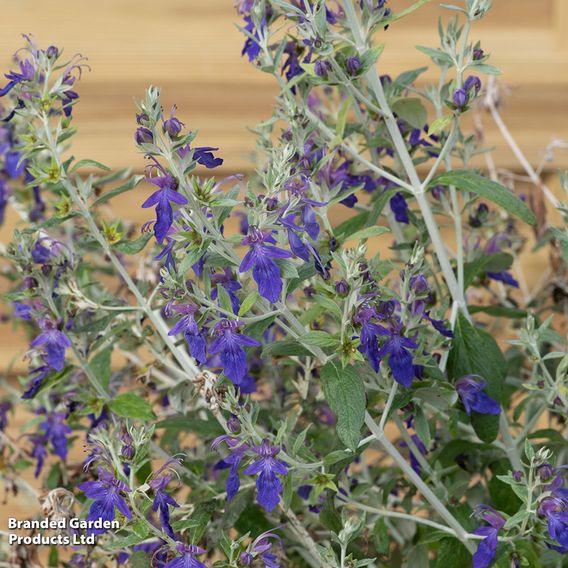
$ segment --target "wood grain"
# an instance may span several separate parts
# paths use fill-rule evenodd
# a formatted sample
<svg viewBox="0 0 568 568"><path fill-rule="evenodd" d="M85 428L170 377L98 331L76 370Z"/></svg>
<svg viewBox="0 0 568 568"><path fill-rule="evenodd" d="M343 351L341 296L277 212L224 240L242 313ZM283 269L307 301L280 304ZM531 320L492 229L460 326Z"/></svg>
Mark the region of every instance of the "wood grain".
<svg viewBox="0 0 568 568"><path fill-rule="evenodd" d="M132 99L142 97L146 86L152 84L162 86L164 106L178 104L180 117L191 129L199 129L199 144L221 147L219 154L226 160L221 173L250 171L254 166L254 138L246 129L270 115L276 91L272 78L253 68L240 54L244 38L234 25L239 22L230 0L100 0L96 3L80 0L71 4L66 0L0 0L0 70L7 71L11 65L10 56L22 43L19 33L33 33L43 47L52 43L65 48L68 55L78 52L88 56L92 71L85 74L79 88L82 100L76 111L76 124L79 129L73 151L76 156L94 158L115 168L131 167L139 171L145 163L133 145L135 104ZM531 161L540 162L545 146L554 138L568 138L568 16L564 0L500 0L496 0L488 18L474 27L472 37L481 39L483 48L492 55L492 62L503 70L503 80L511 92L504 102L503 116ZM376 40L388 43L379 65L381 73L397 74L404 70L428 64L427 58L415 49L415 44L436 45L436 21L441 14L450 15L433 2L417 13L381 32ZM1 324L0 367L7 370L11 361L17 371L26 368L21 358L26 344L20 333L13 333L10 324ZM148 189L142 187L117 202L116 215L139 223L147 218L139 207ZM495 157L498 167L516 169L516 162L487 117L487 143L495 147ZM525 258L533 275L542 274L547 258L538 255ZM568 151L558 151L555 162L546 164L546 169L568 168ZM9 213L6 225L0 231L0 243L7 243L16 219ZM391 0L390 4L397 12L411 4L411 0ZM434 69L423 76L425 81L436 80Z"/></svg>

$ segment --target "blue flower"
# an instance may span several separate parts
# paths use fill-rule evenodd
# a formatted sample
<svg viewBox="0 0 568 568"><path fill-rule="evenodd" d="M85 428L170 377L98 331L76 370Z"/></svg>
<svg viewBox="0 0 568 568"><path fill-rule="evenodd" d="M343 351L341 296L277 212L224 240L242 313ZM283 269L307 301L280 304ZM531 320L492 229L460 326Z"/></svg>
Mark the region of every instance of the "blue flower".
<svg viewBox="0 0 568 568"><path fill-rule="evenodd" d="M506 271L500 272L487 272L486 274L490 279L498 281L515 288L519 288L519 283L510 273Z"/></svg>
<svg viewBox="0 0 568 568"><path fill-rule="evenodd" d="M253 277L257 284L260 295L274 303L279 299L282 289L282 281L279 267L272 259L277 258L281 259L290 257L291 253L275 246L269 246L265 243L275 244L276 242L270 233L261 231L255 227L251 227L249 231L249 235L243 239L242 244L250 246L250 249L245 256L241 264L239 269L241 273L246 272L253 268Z"/></svg>
<svg viewBox="0 0 568 568"><path fill-rule="evenodd" d="M202 365L207 361L206 352L206 340L204 334L200 331L196 322L194 316L198 308L193 304L187 304L185 305L177 305L173 307L174 310L183 315L169 332L168 335L173 336L183 332L191 355Z"/></svg>
<svg viewBox="0 0 568 568"><path fill-rule="evenodd" d="M403 194L400 192L396 192L390 200L390 207L394 215L396 221L405 224L409 224L408 209L408 205L405 199Z"/></svg>
<svg viewBox="0 0 568 568"><path fill-rule="evenodd" d="M27 386L28 386L27 390L22 394L22 400L31 399L35 397L42 385L45 379L52 369L47 365L43 365L34 369L30 373L30 381Z"/></svg>
<svg viewBox="0 0 568 568"><path fill-rule="evenodd" d="M201 147L193 148L188 144L179 149L178 152L179 156L183 158L191 152L193 152L192 157L193 160L209 169L222 165L224 160L222 158L218 158L214 156L213 152L219 150L219 148L207 147Z"/></svg>
<svg viewBox="0 0 568 568"><path fill-rule="evenodd" d="M378 325L370 321L371 318L376 317L376 313L374 309L369 307L361 307L353 318L354 322L361 324L360 338L360 344L357 350L365 355L369 363L375 372L379 372L380 360L378 342L378 336L379 332L382 328Z"/></svg>
<svg viewBox="0 0 568 568"><path fill-rule="evenodd" d="M161 244L165 237L173 222L173 209L171 204L175 203L179 205L184 205L188 203L188 199L177 191L178 184L175 178L158 166L160 170L165 174L161 176L147 177L149 182L161 188L152 194L149 198L144 201L141 208L148 208L156 205L156 222L154 226L154 231L157 241Z"/></svg>
<svg viewBox="0 0 568 568"><path fill-rule="evenodd" d="M46 357L47 364L54 370L61 371L64 366L65 350L72 346L71 342L67 336L56 328L54 323L49 320L45 320L40 321L40 325L43 331L30 344L32 348L42 347Z"/></svg>
<svg viewBox="0 0 568 568"><path fill-rule="evenodd" d="M413 339L407 338L401 334L402 326L400 322L392 322L389 329L379 326L378 334L389 338L380 348L378 354L379 358L384 358L388 355L388 364L396 381L407 388L411 386L415 374L412 353L408 350L417 349L418 345Z"/></svg>
<svg viewBox="0 0 568 568"><path fill-rule="evenodd" d="M187 545L179 543L175 549L183 555L166 563L164 568L207 568L207 566L195 558L195 555L203 554L207 551L197 546L193 545Z"/></svg>
<svg viewBox="0 0 568 568"><path fill-rule="evenodd" d="M216 450L221 443L226 443L231 453L216 465L216 469L225 469L229 468L229 474L226 482L227 500L231 501L238 491L240 486L240 480L238 470L241 462L245 454L250 448L248 444L244 443L237 437L233 437L226 435L221 435L213 441L212 448Z"/></svg>
<svg viewBox="0 0 568 568"><path fill-rule="evenodd" d="M263 562L264 568L280 568L280 563L277 556L272 550L273 545L277 543L281 546L281 538L270 531L266 531L257 537L249 546L245 552L241 553L240 560L242 565L247 566L254 566L254 559L257 558Z"/></svg>
<svg viewBox="0 0 568 568"><path fill-rule="evenodd" d="M562 549L567 549L562 552L568 551L568 500L560 494L556 493L551 496L544 498L539 505L538 509L538 513L541 517L545 517L547 521L547 527L550 538L558 542Z"/></svg>
<svg viewBox="0 0 568 568"><path fill-rule="evenodd" d="M35 73L35 69L32 63L28 59L23 61L19 62L20 72L11 71L4 76L10 81L4 88L0 88L0 97L4 96L9 92L17 85L23 82L33 80Z"/></svg>
<svg viewBox="0 0 568 568"><path fill-rule="evenodd" d="M165 489L171 480L171 476L163 476L149 482L150 487L154 490L154 499L151 510L155 512L159 510L160 514L160 524L164 531L172 538L174 538L174 534L170 522L170 515L169 506L176 508L180 506L175 500Z"/></svg>
<svg viewBox="0 0 568 568"><path fill-rule="evenodd" d="M0 404L0 431L4 431L7 425L8 421L7 417L8 413L12 408L12 404L8 401L2 401Z"/></svg>
<svg viewBox="0 0 568 568"><path fill-rule="evenodd" d="M489 524L491 526L481 526L474 530L473 534L486 537L479 544L472 558L473 564L473 568L488 568L495 558L498 542L498 532L505 524L505 519L496 511L490 507L481 504L476 511L476 515Z"/></svg>
<svg viewBox="0 0 568 568"><path fill-rule="evenodd" d="M469 94L465 89L461 88L454 91L453 96L453 101L456 109L460 111L464 111L469 101Z"/></svg>
<svg viewBox="0 0 568 568"><path fill-rule="evenodd" d="M67 435L71 433L72 429L65 423L65 415L62 413L50 413L47 416L45 421L40 424L40 429L43 430L44 440L50 442L54 450L55 454L63 460L65 460L68 454L67 439Z"/></svg>
<svg viewBox="0 0 568 568"><path fill-rule="evenodd" d="M458 380L455 384L456 389L461 399L467 414L470 415L472 410L478 413L485 414L500 414L500 407L499 403L489 396L487 393L483 392L487 384L482 378L475 379L473 375L466 375Z"/></svg>
<svg viewBox="0 0 568 568"><path fill-rule="evenodd" d="M110 521L115 520L116 508L128 519L132 519L132 515L121 493L130 492L130 488L123 482L117 479L109 472L100 466L98 469L98 481L90 481L79 484L78 488L85 493L86 498L95 499L91 506L87 517L87 521L103 520ZM89 534L101 534L108 529L103 529L89 528Z"/></svg>
<svg viewBox="0 0 568 568"><path fill-rule="evenodd" d="M213 286L220 284L227 292L230 298L233 311L236 315L238 312L240 307L240 303L239 299L235 293L238 290L242 287L240 283L233 278L233 274L230 268L225 267L222 274L213 274L211 277L211 282ZM218 296L218 291L216 287L211 290L211 299L216 300Z"/></svg>
<svg viewBox="0 0 568 568"><path fill-rule="evenodd" d="M256 480L257 494L257 501L264 509L270 512L278 505L283 487L278 475L285 476L288 474L288 469L286 464L274 457L280 452L280 448L272 445L266 438L259 446L254 446L252 449L259 457L243 471L244 475L254 475L259 474Z"/></svg>
<svg viewBox="0 0 568 568"><path fill-rule="evenodd" d="M245 375L247 370L246 361L246 353L242 346L248 346L253 347L260 346L259 342L237 331L243 324L233 320L227 320L225 319L216 324L214 331L216 338L211 345L209 351L212 354L220 353L220 357L224 373L238 386Z"/></svg>
<svg viewBox="0 0 568 568"><path fill-rule="evenodd" d="M254 61L260 53L261 49L260 42L261 32L263 32L266 27L266 20L264 17L258 30L251 16L245 16L244 19L246 23L244 30L250 34L246 40L242 51L242 55L247 55L250 62Z"/></svg>

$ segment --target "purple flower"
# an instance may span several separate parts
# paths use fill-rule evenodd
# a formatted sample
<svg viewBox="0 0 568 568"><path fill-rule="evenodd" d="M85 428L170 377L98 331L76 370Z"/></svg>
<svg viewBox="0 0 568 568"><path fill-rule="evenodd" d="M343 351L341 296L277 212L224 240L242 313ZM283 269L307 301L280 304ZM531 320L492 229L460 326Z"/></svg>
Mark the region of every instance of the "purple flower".
<svg viewBox="0 0 568 568"><path fill-rule="evenodd" d="M247 36L242 52L242 55L247 55L250 62L254 61L260 53L261 49L259 42L261 36L260 35L266 27L266 19L263 19L259 29L257 29L251 16L245 16L244 19L246 23L244 30L249 33L251 37Z"/></svg>
<svg viewBox="0 0 568 568"><path fill-rule="evenodd" d="M65 350L72 346L71 342L67 336L56 328L54 323L49 320L44 319L38 323L43 331L30 344L32 348L42 347L46 357L47 364L54 370L61 371L64 366Z"/></svg>
<svg viewBox="0 0 568 568"><path fill-rule="evenodd" d="M369 307L361 307L353 318L354 322L361 324L360 338L360 344L357 350L365 355L369 363L375 372L378 372L380 365L380 360L378 344L378 337L379 333L382 328L377 324L370 321L371 318L376 317L376 313L374 309Z"/></svg>
<svg viewBox="0 0 568 568"><path fill-rule="evenodd" d="M224 160L222 158L218 158L214 156L213 152L219 150L219 148L207 147L199 147L193 149L193 160L209 169L211 169L222 165ZM188 144L183 150L187 152L192 150ZM180 155L184 152L180 151Z"/></svg>
<svg viewBox="0 0 568 568"><path fill-rule="evenodd" d="M320 59L315 62L314 71L316 75L323 78L327 78L328 74L332 68L331 63L326 60Z"/></svg>
<svg viewBox="0 0 568 568"><path fill-rule="evenodd" d="M220 284L227 292L230 298L233 311L236 315L238 312L240 307L240 303L239 299L235 293L238 290L242 287L240 283L233 278L233 274L230 268L225 267L222 274L213 274L211 277L211 282L213 286ZM216 300L218 296L218 291L216 287L211 290L211 299Z"/></svg>
<svg viewBox="0 0 568 568"><path fill-rule="evenodd" d="M478 94L481 89L482 85L481 80L476 76L469 76L464 83L464 90L469 94L472 90L474 93L474 97Z"/></svg>
<svg viewBox="0 0 568 568"><path fill-rule="evenodd" d="M241 562L244 566L253 566L255 557L263 562L264 568L279 568L280 566L277 555L272 552L272 548L275 543L281 544L281 538L270 531L266 531L260 535L251 543L246 551L242 553L240 558Z"/></svg>
<svg viewBox="0 0 568 568"><path fill-rule="evenodd" d="M135 133L135 142L139 145L146 143L153 143L154 139L153 134L151 130L145 127L138 127Z"/></svg>
<svg viewBox="0 0 568 568"><path fill-rule="evenodd" d="M22 400L31 399L35 397L42 385L45 379L49 373L51 369L48 365L43 365L34 369L30 373L30 381L27 389L22 395Z"/></svg>
<svg viewBox="0 0 568 568"><path fill-rule="evenodd" d="M44 438L46 442L50 442L56 455L64 461L66 458L68 453L67 440L67 435L71 433L72 429L65 423L65 415L62 413L51 413L47 415L45 422L40 424L40 428L43 432Z"/></svg>
<svg viewBox="0 0 568 568"><path fill-rule="evenodd" d="M246 373L246 353L242 346L248 346L253 347L260 346L260 343L252 338L238 332L238 328L242 326L243 324L234 320L227 320L225 319L216 324L214 331L216 338L211 345L209 351L212 354L220 353L220 357L224 373L238 386Z"/></svg>
<svg viewBox="0 0 568 568"><path fill-rule="evenodd" d="M467 105L469 101L469 96L467 91L461 88L454 91L453 97L453 101L455 106L459 111L463 111Z"/></svg>
<svg viewBox="0 0 568 568"><path fill-rule="evenodd" d="M8 401L2 401L0 404L0 431L4 431L7 425L8 421L8 413L12 408L12 404Z"/></svg>
<svg viewBox="0 0 568 568"><path fill-rule="evenodd" d="M238 437L233 437L226 435L221 435L213 441L212 448L216 450L222 442L225 442L231 453L216 465L216 469L225 469L229 468L229 474L226 482L227 500L231 501L238 491L240 486L240 480L238 470L241 462L245 454L250 448L248 444L242 443Z"/></svg>
<svg viewBox="0 0 568 568"><path fill-rule="evenodd" d="M6 172L11 179L15 179L21 176L24 172L26 165L24 160L20 161L22 156L19 152L6 152L4 159L4 168Z"/></svg>
<svg viewBox="0 0 568 568"><path fill-rule="evenodd" d="M410 451L410 460L411 466L415 472L421 476L422 468L418 459L413 451ZM429 452L419 437L414 433L411 438L421 455L425 455Z"/></svg>
<svg viewBox="0 0 568 568"><path fill-rule="evenodd" d="M408 205L404 196L401 192L396 192L390 200L389 204L392 211L396 220L400 223L409 224L408 209Z"/></svg>
<svg viewBox="0 0 568 568"><path fill-rule="evenodd" d="M177 305L172 308L183 315L169 332L168 335L173 336L183 332L191 355L202 365L207 361L206 352L206 340L203 333L199 329L194 317L197 310L197 306L193 304L188 304L184 305Z"/></svg>
<svg viewBox="0 0 568 568"><path fill-rule="evenodd" d="M510 273L506 271L500 272L487 272L486 274L490 279L498 281L515 288L519 288L519 283Z"/></svg>
<svg viewBox="0 0 568 568"><path fill-rule="evenodd" d="M495 558L498 542L498 532L505 524L505 519L496 511L490 507L481 504L476 511L476 515L489 524L491 526L481 526L474 530L473 534L487 537L480 541L476 551L473 556L473 568L488 568Z"/></svg>
<svg viewBox="0 0 568 568"><path fill-rule="evenodd" d="M270 512L278 505L283 488L282 484L277 474L285 477L288 473L288 469L286 464L274 457L280 452L280 448L272 445L269 441L265 439L260 446L254 446L252 449L259 457L243 471L245 475L258 475L256 482L257 492L257 501L264 509Z"/></svg>
<svg viewBox="0 0 568 568"><path fill-rule="evenodd" d="M359 58L355 56L352 56L347 59L346 63L346 67L349 74L349 75L353 76L357 75L359 71L361 68L361 62Z"/></svg>
<svg viewBox="0 0 568 568"><path fill-rule="evenodd" d="M482 414L500 414L500 404L483 391L488 383L479 377L479 380L475 379L473 375L466 375L458 380L455 384L456 389L461 399L467 414L470 415L472 410Z"/></svg>
<svg viewBox="0 0 568 568"><path fill-rule="evenodd" d="M172 538L174 538L174 534L170 522L170 518L169 505L178 509L179 505L175 500L165 489L171 480L171 476L163 476L161 477L150 481L149 484L154 492L154 499L151 510L155 512L159 510L160 514L160 523L163 530Z"/></svg>
<svg viewBox="0 0 568 568"><path fill-rule="evenodd" d="M130 488L123 482L117 479L109 472L100 466L98 469L98 481L90 481L79 484L78 488L85 493L86 498L95 499L90 508L87 518L88 521L103 520L110 521L114 520L116 514L115 509L118 509L127 519L131 519L132 515L121 493L130 492ZM107 531L103 529L89 528L89 534L100 534Z"/></svg>
<svg viewBox="0 0 568 568"><path fill-rule="evenodd" d="M184 125L179 119L174 116L176 110L175 106L171 109L170 117L163 122L163 131L169 135L170 137L175 138L179 135Z"/></svg>
<svg viewBox="0 0 568 568"><path fill-rule="evenodd" d="M166 563L164 568L207 568L207 566L195 558L195 555L205 554L206 550L194 545L186 545L181 543L176 546L176 550L182 554L182 556L174 559Z"/></svg>
<svg viewBox="0 0 568 568"><path fill-rule="evenodd" d="M418 345L413 339L404 337L401 333L402 326L400 322L395 322L391 324L389 329L379 326L379 335L390 338L379 348L378 357L382 359L388 355L388 364L396 381L407 388L411 386L414 376L414 367L412 353L408 350L417 349Z"/></svg>
<svg viewBox="0 0 568 568"><path fill-rule="evenodd" d="M47 456L47 446L46 448L47 441L45 436L35 435L31 435L30 439L32 443L32 447L31 456L37 460L34 476L38 478L43 468L44 463Z"/></svg>
<svg viewBox="0 0 568 568"><path fill-rule="evenodd" d="M26 81L32 81L35 75L35 69L32 63L28 59L23 61L19 62L20 72L11 71L4 76L10 81L4 88L0 88L0 97L4 96L16 86L16 85Z"/></svg>
<svg viewBox="0 0 568 568"><path fill-rule="evenodd" d="M538 510L539 515L546 518L547 522L547 526L550 538L558 542L562 549L568 549L568 503L566 499L561 496L555 495L543 499L539 505Z"/></svg>
<svg viewBox="0 0 568 568"><path fill-rule="evenodd" d="M255 227L251 227L249 231L249 235L243 239L242 244L250 246L250 249L245 256L240 266L239 272L243 273L253 269L253 277L257 284L260 295L274 303L279 299L282 289L282 283L279 266L271 259L278 258L282 259L290 257L291 253L275 246L269 246L265 243L275 244L276 242L269 232L263 232Z"/></svg>
<svg viewBox="0 0 568 568"><path fill-rule="evenodd" d="M149 198L144 201L141 208L148 208L156 205L156 222L154 226L154 231L157 241L161 244L165 237L173 222L173 214L172 203L183 205L188 203L188 199L177 191L178 184L175 178L158 166L165 175L146 178L149 182L161 188L152 194Z"/></svg>

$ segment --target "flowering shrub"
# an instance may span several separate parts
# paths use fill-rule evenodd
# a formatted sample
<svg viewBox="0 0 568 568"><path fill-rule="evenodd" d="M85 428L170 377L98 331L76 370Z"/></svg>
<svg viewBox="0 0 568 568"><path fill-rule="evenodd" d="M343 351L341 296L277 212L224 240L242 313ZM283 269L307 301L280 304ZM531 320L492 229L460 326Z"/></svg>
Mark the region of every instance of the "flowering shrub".
<svg viewBox="0 0 568 568"><path fill-rule="evenodd" d="M39 496L47 518L84 518L83 533L96 536L96 544L50 549L50 565L80 566L239 567L490 566L561 566L568 547L568 490L564 471L567 356L562 329L566 305L564 286L568 231L546 223L544 198L565 217L568 213L523 159L536 188L529 202L501 184L493 168L487 178L470 164L485 149L462 126L462 116L487 108L511 143L499 115L494 68L480 45L470 39L472 25L490 9L490 0L465 0L440 27L440 47L419 47L438 70L439 83L422 89L415 84L425 68L390 76L379 74L389 28L426 1L398 13L381 0L241 0L236 7L243 18L244 56L281 86L273 116L256 127L261 155L255 176L214 177L223 150L201 146L174 110L163 111L158 88L149 88L136 116L134 141L147 160L143 175L132 175L68 153L84 59L65 61L58 47L39 48L29 37L0 93L3 107L0 131L0 210L12 206L22 219L2 254L11 291L4 295L15 320L30 334L29 373L18 392L0 404L2 477L10 491L33 490L19 475L30 466L46 491ZM558 285L552 300L548 289L528 291L515 258L531 241L525 228L533 225L535 246L549 248ZM153 193L139 201L149 218L141 230L112 216L111 200L146 183ZM24 404L35 416L19 439L13 439L9 421ZM32 566L33 548L20 546L9 554L16 565ZM70 458L70 448L87 445L82 464ZM337 225L335 211L350 209L347 220ZM194 175L197 165L211 170L211 178Z"/></svg>

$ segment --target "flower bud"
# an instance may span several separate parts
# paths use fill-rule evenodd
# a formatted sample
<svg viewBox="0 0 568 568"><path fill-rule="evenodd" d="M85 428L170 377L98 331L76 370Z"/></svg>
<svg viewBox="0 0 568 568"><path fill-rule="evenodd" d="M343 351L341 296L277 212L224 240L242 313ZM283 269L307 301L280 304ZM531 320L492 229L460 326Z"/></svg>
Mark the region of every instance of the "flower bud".
<svg viewBox="0 0 568 568"><path fill-rule="evenodd" d="M314 71L316 75L323 78L327 78L328 74L331 69L331 62L324 60L319 60L315 62Z"/></svg>
<svg viewBox="0 0 568 568"><path fill-rule="evenodd" d="M460 88L455 91L453 95L453 101L455 105L458 110L463 111L467 105L469 101L469 95L464 89Z"/></svg>
<svg viewBox="0 0 568 568"><path fill-rule="evenodd" d="M143 127L139 127L136 131L135 136L135 142L139 145L146 143L153 143L154 139L153 134L148 128Z"/></svg>
<svg viewBox="0 0 568 568"><path fill-rule="evenodd" d="M481 89L482 85L481 80L476 76L469 76L466 80L464 84L464 88L469 94L473 89L475 95L477 95Z"/></svg>
<svg viewBox="0 0 568 568"><path fill-rule="evenodd" d="M483 49L479 48L473 50L473 59L474 61L478 61L484 58L485 56Z"/></svg>
<svg viewBox="0 0 568 568"><path fill-rule="evenodd" d="M46 50L46 56L50 59L55 59L59 56L59 51L57 47L52 45L50 45Z"/></svg>
<svg viewBox="0 0 568 568"><path fill-rule="evenodd" d="M541 481L547 481L551 479L553 477L554 473L553 467L549 463L545 463L543 464L537 468L537 472Z"/></svg>
<svg viewBox="0 0 568 568"><path fill-rule="evenodd" d="M180 133L182 129L182 123L177 118L173 116L163 122L163 129L169 136L173 138L177 137Z"/></svg>
<svg viewBox="0 0 568 568"><path fill-rule="evenodd" d="M335 289L337 294L341 296L343 296L347 295L349 291L349 287L348 283L344 280L343 279L338 281L335 284Z"/></svg>
<svg viewBox="0 0 568 568"><path fill-rule="evenodd" d="M361 67L361 62L359 58L355 56L347 58L346 66L348 73L352 76L356 76L359 71Z"/></svg>

